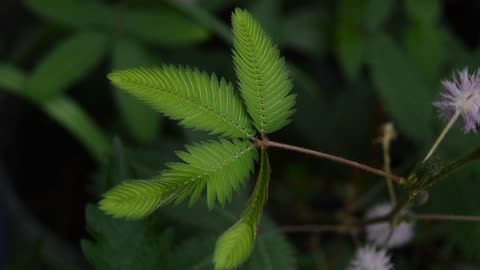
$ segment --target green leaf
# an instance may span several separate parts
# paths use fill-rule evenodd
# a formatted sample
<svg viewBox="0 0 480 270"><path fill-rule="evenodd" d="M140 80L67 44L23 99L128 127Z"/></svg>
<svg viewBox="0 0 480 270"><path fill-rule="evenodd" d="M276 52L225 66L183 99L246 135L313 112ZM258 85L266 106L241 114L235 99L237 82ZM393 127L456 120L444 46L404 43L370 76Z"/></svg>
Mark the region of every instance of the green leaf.
<svg viewBox="0 0 480 270"><path fill-rule="evenodd" d="M364 13L364 17L365 27L368 31L373 32L379 31L387 18L391 15L395 2L394 0L368 0L365 7Z"/></svg>
<svg viewBox="0 0 480 270"><path fill-rule="evenodd" d="M88 229L95 241L87 240L82 240L81 245L84 253L91 264L98 270L129 270L133 269L144 270L166 269L170 255L172 236L171 231L160 231L158 222L154 219L149 219L135 222L131 222L115 219L105 215L94 206L88 205L86 209L86 213Z"/></svg>
<svg viewBox="0 0 480 270"><path fill-rule="evenodd" d="M314 9L310 7L303 7L293 11L286 17L282 20L283 26L282 45L289 47L310 55L317 56L322 56L326 54L329 47L329 43L331 27L330 17L328 13L321 7ZM294 75L291 76L296 79ZM297 79L296 82L300 83Z"/></svg>
<svg viewBox="0 0 480 270"><path fill-rule="evenodd" d="M277 230L271 222L262 222L256 243L255 249L250 258L247 264L249 270L263 270L267 269L284 270L292 270L296 269L296 262L294 257L292 248L283 234Z"/></svg>
<svg viewBox="0 0 480 270"><path fill-rule="evenodd" d="M203 27L195 23L175 10L162 6L156 6L149 9L139 9L125 10L123 13L122 19L124 30L134 37L147 42L156 43L160 43L174 46L201 42L207 40L209 37L209 32Z"/></svg>
<svg viewBox="0 0 480 270"><path fill-rule="evenodd" d="M364 62L364 56L365 44L364 37L361 31L356 24L351 23L347 20L342 20L337 27L335 33L336 53L341 69L342 67L343 72L349 80L356 80L358 76L362 66Z"/></svg>
<svg viewBox="0 0 480 270"><path fill-rule="evenodd" d="M233 269L241 265L248 259L254 248L255 241L257 230L257 226L260 220L262 211L268 196L268 187L270 179L270 166L266 150L262 149L259 174L254 190L238 222L221 235L217 241L213 257L213 261L215 265L215 270L224 270Z"/></svg>
<svg viewBox="0 0 480 270"><path fill-rule="evenodd" d="M19 69L13 66L6 64L0 64L0 88L8 92L21 96L23 96L24 89L25 83L27 79L25 74Z"/></svg>
<svg viewBox="0 0 480 270"><path fill-rule="evenodd" d="M338 21L335 30L335 53L340 67L347 78L352 81L357 79L364 62L365 46L365 37L362 27L363 19L362 15L365 9L363 1L342 0L338 6Z"/></svg>
<svg viewBox="0 0 480 270"><path fill-rule="evenodd" d="M406 52L424 74L437 84L444 70L447 56L445 52L445 30L441 29L436 25L430 26L424 26L417 24L411 24L408 28L404 36L404 44Z"/></svg>
<svg viewBox="0 0 480 270"><path fill-rule="evenodd" d="M119 110L123 120L130 133L137 141L145 143L151 142L157 137L160 128L159 115L153 110L145 104L141 102L124 91L116 88L113 92L118 110ZM150 57L143 47L142 47L133 40L121 39L115 43L112 55L112 65L114 69L127 68L142 65L150 64Z"/></svg>
<svg viewBox="0 0 480 270"><path fill-rule="evenodd" d="M195 237L190 239L186 241L179 247L175 251L173 255L170 259L168 270L183 270L187 269L202 270L210 270L214 267L211 261L212 257L212 252L214 247L215 239L213 236L203 236L201 237Z"/></svg>
<svg viewBox="0 0 480 270"><path fill-rule="evenodd" d="M176 120L182 119L181 124L190 127L208 131L214 134L239 138L252 138L255 134L240 99L234 94L232 86L223 79L218 80L215 74L210 77L204 72L181 67L165 66L161 68L134 68L125 70L115 71L109 74L108 78L118 87L126 90L152 106L169 117Z"/></svg>
<svg viewBox="0 0 480 270"><path fill-rule="evenodd" d="M28 0L23 1L29 9L43 17L55 23L71 27L90 27L110 25L114 20L112 11L100 1L94 0Z"/></svg>
<svg viewBox="0 0 480 270"><path fill-rule="evenodd" d="M420 1L416 0L405 0L406 7L406 11L409 18L414 22L425 25L430 25L435 24L439 20L441 13L441 5L439 0L424 0Z"/></svg>
<svg viewBox="0 0 480 270"><path fill-rule="evenodd" d="M291 95L292 84L286 68L284 59L279 57L279 51L267 34L248 12L237 8L232 16L232 21L234 41L234 46L233 57L236 73L239 80L240 91L244 100L249 114L253 120L254 125L261 134L271 133L285 126L290 122L289 118L294 112L293 107L295 103L295 95Z"/></svg>
<svg viewBox="0 0 480 270"><path fill-rule="evenodd" d="M81 32L71 36L62 42L45 57L35 68L31 76L26 84L28 94L39 100L45 100L65 90L74 83L83 78L94 68L100 63L106 51L108 38L105 35L93 32Z"/></svg>
<svg viewBox="0 0 480 270"><path fill-rule="evenodd" d="M185 163L167 163L168 168L158 176L149 181L140 180L124 182L104 194L104 199L99 202L100 208L107 213L116 217L124 217L128 219L137 219L149 214L159 207L171 202L179 203L191 194L190 204L196 203L206 185L208 206L212 208L217 198L221 205L232 198L232 190L237 190L246 180L252 170L257 153L253 144L249 142L220 140L220 142L211 142L187 146L188 152L178 152L177 154Z"/></svg>
<svg viewBox="0 0 480 270"><path fill-rule="evenodd" d="M386 110L394 120L400 130L412 138L420 145L426 145L433 136L433 124L435 118L432 105L434 92L423 79L403 51L386 35L379 35L371 40L369 44L368 58L371 71L376 90L381 97Z"/></svg>
<svg viewBox="0 0 480 270"><path fill-rule="evenodd" d="M52 118L56 120L60 125L66 129L83 144L90 153L99 163L103 161L110 147L109 142L106 136L103 132L82 108L74 101L66 97L61 97L61 96L52 99L41 104L42 109Z"/></svg>

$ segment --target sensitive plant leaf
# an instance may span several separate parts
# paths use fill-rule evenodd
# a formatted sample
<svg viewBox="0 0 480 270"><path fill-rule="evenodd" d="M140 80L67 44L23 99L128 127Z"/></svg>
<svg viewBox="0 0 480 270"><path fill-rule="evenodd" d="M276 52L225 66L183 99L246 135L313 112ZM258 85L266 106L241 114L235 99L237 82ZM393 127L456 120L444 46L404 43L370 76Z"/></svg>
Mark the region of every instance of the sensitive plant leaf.
<svg viewBox="0 0 480 270"><path fill-rule="evenodd" d="M426 145L433 136L433 123L435 118L433 112L432 103L435 93L422 78L414 65L409 60L403 51L386 35L379 35L371 40L368 47L369 48L368 55L369 64L376 90L382 99L385 109L391 116L399 129L412 138L420 145Z"/></svg>
<svg viewBox="0 0 480 270"><path fill-rule="evenodd" d="M106 136L103 132L82 108L74 101L66 97L59 97L53 98L41 104L41 108L52 118L56 120L60 125L66 129L84 145L90 153L98 162L102 162L106 156L105 156L109 150L110 145Z"/></svg>
<svg viewBox="0 0 480 270"><path fill-rule="evenodd" d="M285 60L279 56L279 51L267 34L248 12L237 8L232 16L232 21L234 41L234 46L233 57L235 68L239 83L241 94L244 100L249 114L257 130L262 134L271 133L285 126L290 122L289 118L294 112L293 107L295 103L295 95L291 95L292 84L285 66Z"/></svg>
<svg viewBox="0 0 480 270"><path fill-rule="evenodd" d="M262 211L268 196L268 187L270 179L270 166L266 150L262 148L261 155L260 168L257 182L245 209L242 214L239 221L220 236L216 243L213 259L216 270L227 270L236 268L242 264L248 259L254 248L257 231L257 226L260 220Z"/></svg>
<svg viewBox="0 0 480 270"><path fill-rule="evenodd" d="M87 27L106 26L114 22L114 18L112 10L111 10L100 1L94 0L28 0L23 1L29 9L50 21L58 24L70 27L79 27L83 28Z"/></svg>
<svg viewBox="0 0 480 270"><path fill-rule="evenodd" d="M129 132L137 141L145 143L151 142L156 138L160 128L159 115L148 106L120 89L115 88L113 92L118 110ZM115 43L112 55L112 65L114 69L130 68L131 67L150 64L150 58L144 48L132 40L124 39L120 39Z"/></svg>
<svg viewBox="0 0 480 270"><path fill-rule="evenodd" d="M236 138L251 138L256 134L239 98L234 94L232 86L223 79L218 80L214 73L210 78L205 72L182 67L164 66L160 68L134 68L111 72L108 77L114 85L127 91L150 105L170 118L183 121L179 122L188 127L209 131L213 134L219 134Z"/></svg>
<svg viewBox="0 0 480 270"><path fill-rule="evenodd" d="M26 80L26 75L19 69L13 66L6 64L0 64L0 89L4 90L11 93L21 96L23 96L24 88Z"/></svg>
<svg viewBox="0 0 480 270"><path fill-rule="evenodd" d="M102 59L107 49L108 39L106 35L94 32L81 32L71 36L62 42L55 48L35 67L33 72L26 84L28 94L39 100L45 100L65 90L75 82L85 77Z"/></svg>
<svg viewBox="0 0 480 270"><path fill-rule="evenodd" d="M89 262L98 270L129 270L134 269L143 270L166 269L170 255L171 244L173 236L172 232L168 230L162 230L159 228L158 219L152 218L136 222L113 219L100 211L94 205L88 205L86 209L86 214L88 230L95 240L82 240L81 244L83 253L85 254Z"/></svg>
<svg viewBox="0 0 480 270"><path fill-rule="evenodd" d="M123 217L129 219L135 219L143 217L149 214L159 207L172 202L179 203L191 194L190 204L195 203L206 186L207 189L207 200L209 208L213 208L216 198L223 206L227 200L231 200L232 190L238 190L240 185L244 184L253 168L257 153L254 145L250 142L220 140L220 143L215 141L187 146L188 152L178 152L177 155L186 163L167 163L168 169L164 170L159 176L147 181L143 180L129 181L124 182L104 194L104 198L99 203L101 209L115 217Z"/></svg>
<svg viewBox="0 0 480 270"><path fill-rule="evenodd" d="M126 32L140 40L153 43L159 43L169 45L180 45L196 43L204 41L209 38L209 31L205 28L197 24L188 18L179 13L175 10L162 6L157 5L149 9L138 9L124 10L122 17L123 27Z"/></svg>

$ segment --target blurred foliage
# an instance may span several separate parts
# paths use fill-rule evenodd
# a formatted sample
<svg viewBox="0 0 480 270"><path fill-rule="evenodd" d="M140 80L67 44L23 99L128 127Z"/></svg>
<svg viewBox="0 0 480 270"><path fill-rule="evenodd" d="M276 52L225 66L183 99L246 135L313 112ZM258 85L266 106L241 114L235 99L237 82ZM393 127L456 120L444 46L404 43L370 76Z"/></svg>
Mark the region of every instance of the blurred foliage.
<svg viewBox="0 0 480 270"><path fill-rule="evenodd" d="M296 111L291 127L271 136L279 140L326 151L381 167L381 147L376 143L380 127L385 121L392 121L400 134L392 145L393 172L405 176L426 152L443 126L431 104L439 96L440 81L450 76L453 70L468 66L472 71L480 65L480 52L475 27L458 23L458 17L468 17L474 23L478 5L460 1L423 0L336 0L314 1L259 0L233 1L207 0L158 1L70 0L26 0L19 2L28 13L28 21L18 28L8 52L0 61L0 89L37 107L72 134L99 165L90 187L95 196L128 177L148 177L156 174L164 162L173 158L173 150L181 150L183 144L209 137L204 133L181 130L136 100L108 85L105 75L112 69L148 64L155 65L163 63L189 65L233 79L230 57L229 15L235 5L250 10L277 42L294 77L297 98ZM157 269L165 264L160 258L173 258L168 267L172 269L188 269L189 265L200 265L197 269L209 269L213 244L209 239L232 225L239 215L245 199L236 197L227 209L215 208L209 213L204 205L162 209L154 219L132 223L109 219L91 206L87 208L88 227L94 239L84 242L83 247L91 263L98 269L126 269L134 255L156 254L134 269ZM266 211L278 224L328 223L336 220L338 213L372 188L380 179L328 162L276 151L271 154L273 171L270 200ZM416 228L416 239L411 245L393 253L398 269L478 269L480 257L480 225L471 223L425 222ZM280 255L282 266L297 265L287 269L344 269L351 256L353 246L349 237L306 235L289 235L288 242L271 221L261 225L257 247L246 269L260 269L269 258L260 245L275 246L270 251L282 254L287 249L296 258ZM434 185L429 191L429 201L417 209L420 211L451 214L479 215L480 170L473 164ZM448 134L439 152L442 159L449 162L479 144L478 134L463 135L458 129ZM448 8L453 5L464 5L469 13ZM372 201L386 201L387 193L383 192Z"/></svg>

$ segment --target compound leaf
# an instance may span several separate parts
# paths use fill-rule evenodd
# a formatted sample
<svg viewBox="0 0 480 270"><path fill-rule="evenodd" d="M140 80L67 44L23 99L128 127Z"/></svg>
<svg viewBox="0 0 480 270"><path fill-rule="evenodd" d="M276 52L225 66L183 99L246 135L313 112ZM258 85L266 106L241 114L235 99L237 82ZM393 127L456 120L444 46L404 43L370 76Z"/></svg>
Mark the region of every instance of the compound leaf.
<svg viewBox="0 0 480 270"><path fill-rule="evenodd" d="M241 93L249 113L257 130L262 134L271 133L285 126L290 122L289 118L294 112L293 107L295 103L295 95L291 95L290 92L293 86L286 68L284 59L280 58L278 49L267 34L248 12L237 8L232 16L233 36L234 49L233 52L233 59Z"/></svg>
<svg viewBox="0 0 480 270"><path fill-rule="evenodd" d="M104 199L100 201L100 208L115 217L124 217L128 219L136 219L148 215L160 206L173 202L179 203L191 194L190 204L195 203L206 186L208 207L213 208L216 198L223 206L226 201L231 199L232 190L237 190L246 180L252 170L257 153L253 144L237 140L230 142L222 139L219 143L215 141L187 146L188 152L178 152L177 155L186 163L167 163L168 169L164 170L160 175L149 181L141 180L124 182L104 194Z"/></svg>
<svg viewBox="0 0 480 270"><path fill-rule="evenodd" d="M205 72L182 67L164 66L160 68L135 68L111 72L108 77L115 85L129 92L171 118L177 120L182 119L181 124L190 127L208 131L212 134L219 134L236 138L250 138L254 136L255 132L239 98L234 94L232 86L223 79L218 80L214 73L210 78Z"/></svg>

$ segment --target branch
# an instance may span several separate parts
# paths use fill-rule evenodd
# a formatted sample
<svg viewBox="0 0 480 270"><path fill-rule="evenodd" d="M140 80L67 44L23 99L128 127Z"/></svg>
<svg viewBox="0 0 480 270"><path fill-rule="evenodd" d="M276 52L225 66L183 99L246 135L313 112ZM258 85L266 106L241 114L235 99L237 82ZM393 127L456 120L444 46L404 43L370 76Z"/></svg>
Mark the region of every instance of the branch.
<svg viewBox="0 0 480 270"><path fill-rule="evenodd" d="M441 214L414 214L413 217L414 218L418 220L423 220L444 221L457 221L476 222L480 222L480 216L457 215Z"/></svg>
<svg viewBox="0 0 480 270"><path fill-rule="evenodd" d="M302 153L315 156L321 158L327 159L335 162L340 163L351 166L357 168L379 175L386 177L393 180L398 184L403 184L403 178L399 176L391 174L375 168L353 161L333 155L325 153L304 148L296 146L271 141L266 139L256 141L256 145L260 146L275 147Z"/></svg>

